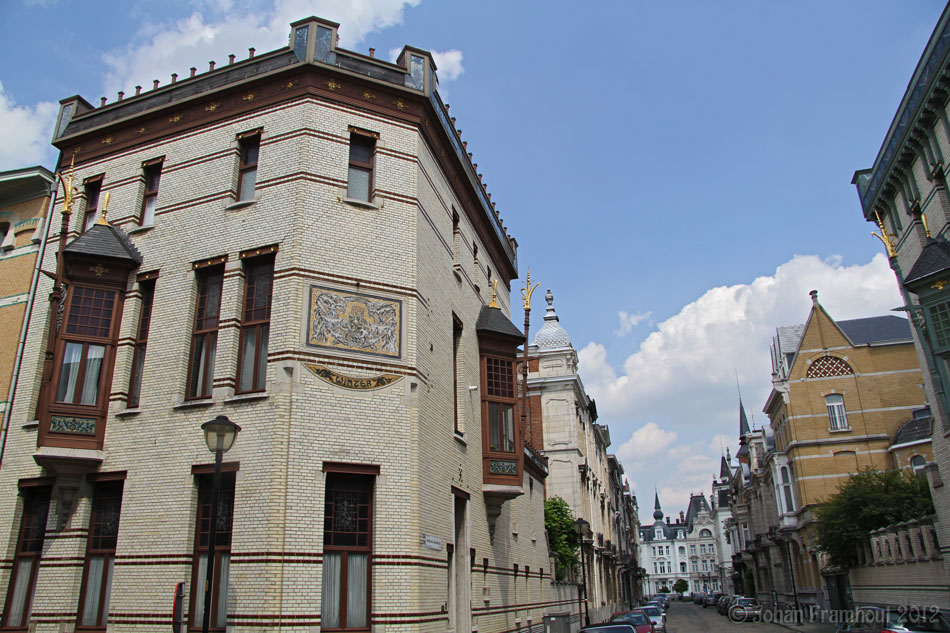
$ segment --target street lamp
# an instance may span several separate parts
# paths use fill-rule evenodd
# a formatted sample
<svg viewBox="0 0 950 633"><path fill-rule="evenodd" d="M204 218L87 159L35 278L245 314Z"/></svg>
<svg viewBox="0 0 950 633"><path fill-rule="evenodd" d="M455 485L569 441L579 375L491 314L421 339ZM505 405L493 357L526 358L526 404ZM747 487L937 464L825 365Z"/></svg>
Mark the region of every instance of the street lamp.
<svg viewBox="0 0 950 633"><path fill-rule="evenodd" d="M585 617L585 626L589 626L590 622L588 606L588 599L586 575L585 539L584 537L589 524L585 519L579 517L575 520L575 524L581 550L581 557L582 573L584 593L584 598L583 605ZM578 592L578 599L580 604L580 586Z"/></svg>
<svg viewBox="0 0 950 633"><path fill-rule="evenodd" d="M209 633L214 567L214 553L216 537L217 509L220 484L222 460L223 454L231 448L241 427L225 416L219 415L214 419L204 423L201 427L205 434L205 439L209 450L215 454L215 465L212 486L208 551L202 632Z"/></svg>

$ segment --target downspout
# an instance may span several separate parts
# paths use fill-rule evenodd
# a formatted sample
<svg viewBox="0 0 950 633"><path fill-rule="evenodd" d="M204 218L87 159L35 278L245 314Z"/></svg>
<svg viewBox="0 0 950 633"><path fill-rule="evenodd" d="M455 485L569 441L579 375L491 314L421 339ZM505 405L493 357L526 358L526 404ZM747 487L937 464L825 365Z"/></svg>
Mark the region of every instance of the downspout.
<svg viewBox="0 0 950 633"><path fill-rule="evenodd" d="M51 188L50 201L47 214L44 220L45 226L34 269L28 294L27 305L21 327L8 394L8 403L3 417L2 428L0 432L0 469L2 464L10 419L11 419L16 389L32 312L36 291L45 253L53 211L56 201L58 191L55 174Z"/></svg>

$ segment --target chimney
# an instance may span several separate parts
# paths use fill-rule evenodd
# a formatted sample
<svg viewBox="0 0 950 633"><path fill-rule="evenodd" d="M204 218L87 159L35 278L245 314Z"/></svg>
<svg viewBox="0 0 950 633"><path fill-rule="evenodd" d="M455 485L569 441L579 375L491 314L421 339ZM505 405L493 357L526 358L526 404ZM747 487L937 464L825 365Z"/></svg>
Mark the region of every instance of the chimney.
<svg viewBox="0 0 950 633"><path fill-rule="evenodd" d="M212 61L209 61L209 72L213 71L215 68L215 63L212 59Z"/></svg>
<svg viewBox="0 0 950 633"><path fill-rule="evenodd" d="M172 73L171 76L171 83L173 84L177 82L178 74L176 73Z"/></svg>
<svg viewBox="0 0 950 633"><path fill-rule="evenodd" d="M140 85L136 85L135 88L135 96L139 96L141 92L142 88L142 86Z"/></svg>
<svg viewBox="0 0 950 633"><path fill-rule="evenodd" d="M253 59L255 54L256 49L253 47L251 47L248 49L249 53L249 59Z"/></svg>
<svg viewBox="0 0 950 633"><path fill-rule="evenodd" d="M234 62L236 55L234 54L229 54L229 65L232 65Z"/></svg>
<svg viewBox="0 0 950 633"><path fill-rule="evenodd" d="M107 99L106 97L101 97L100 107L102 107L106 105Z"/></svg>
<svg viewBox="0 0 950 633"><path fill-rule="evenodd" d="M118 101L122 101L122 100L124 97L124 92L122 91L118 91Z"/></svg>
<svg viewBox="0 0 950 633"><path fill-rule="evenodd" d="M195 77L197 71L196 67L191 67L190 70L190 77L193 78Z"/></svg>
<svg viewBox="0 0 950 633"><path fill-rule="evenodd" d="M369 57L371 58L375 58L375 48L371 47L369 49Z"/></svg>
<svg viewBox="0 0 950 633"><path fill-rule="evenodd" d="M160 81L156 79L154 80L153 81L153 90L157 89L159 85Z"/></svg>
<svg viewBox="0 0 950 633"><path fill-rule="evenodd" d="M811 290L809 294L810 294L813 304L813 306L817 307L818 305L818 291L816 290Z"/></svg>

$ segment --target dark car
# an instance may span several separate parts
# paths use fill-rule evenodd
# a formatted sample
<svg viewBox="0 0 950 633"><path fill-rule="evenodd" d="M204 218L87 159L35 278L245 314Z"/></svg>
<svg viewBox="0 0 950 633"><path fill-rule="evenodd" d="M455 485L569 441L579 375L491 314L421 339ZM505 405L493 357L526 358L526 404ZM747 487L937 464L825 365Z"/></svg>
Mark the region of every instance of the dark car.
<svg viewBox="0 0 950 633"><path fill-rule="evenodd" d="M717 610L720 615L727 615L729 607L730 607L733 600L738 598L738 596L732 595L724 595L717 603Z"/></svg>
<svg viewBox="0 0 950 633"><path fill-rule="evenodd" d="M702 602L703 607L705 608L708 606L716 606L719 599L722 595L721 593L710 593L706 594Z"/></svg>
<svg viewBox="0 0 950 633"><path fill-rule="evenodd" d="M637 633L655 633L655 629L649 617L643 612L636 610L624 611L615 613L611 616L610 623L620 623L631 624L635 628Z"/></svg>
<svg viewBox="0 0 950 633"><path fill-rule="evenodd" d="M707 595L702 592L695 592L693 595L693 602L696 604L703 604L703 602L706 596Z"/></svg>
<svg viewBox="0 0 950 633"><path fill-rule="evenodd" d="M858 607L846 623L839 624L838 631L844 633L881 633L885 631L889 633L950 633L950 623L936 608L908 606L901 609L888 609L867 606L869 607Z"/></svg>

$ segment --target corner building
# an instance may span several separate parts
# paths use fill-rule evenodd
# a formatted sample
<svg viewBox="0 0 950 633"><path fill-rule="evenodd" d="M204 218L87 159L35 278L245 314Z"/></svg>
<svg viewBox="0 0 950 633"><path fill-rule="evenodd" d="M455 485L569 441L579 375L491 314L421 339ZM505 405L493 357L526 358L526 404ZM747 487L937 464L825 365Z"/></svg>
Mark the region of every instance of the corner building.
<svg viewBox="0 0 950 633"><path fill-rule="evenodd" d="M210 628L221 631L508 631L540 625L543 612L576 609L576 588L554 584L542 517L547 463L525 443L514 366L524 334L511 323L511 283L517 276L517 244L506 232L438 93L436 68L428 52L406 47L395 64L337 48L337 24L312 17L291 25L288 47L220 66L93 107L79 96L63 99L55 134L62 170L75 158L75 199L61 231L62 191L54 206L43 264L62 284L42 276L37 297L53 296L49 309L34 309L0 474L0 525L4 525L3 629L153 631L172 625L171 603L177 583L184 583L184 625L200 630L208 559L213 460L199 426L223 414L242 428L224 460L217 511Z"/></svg>

